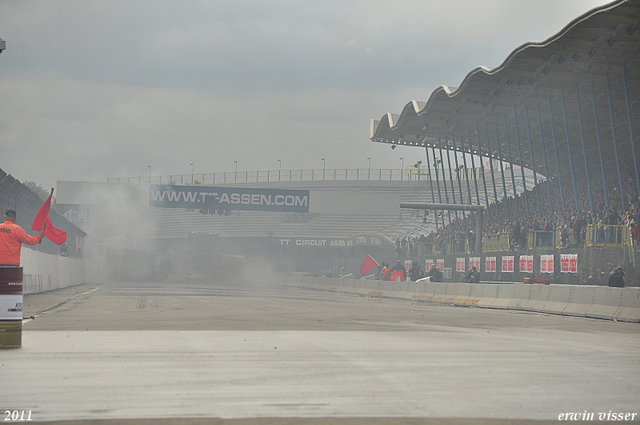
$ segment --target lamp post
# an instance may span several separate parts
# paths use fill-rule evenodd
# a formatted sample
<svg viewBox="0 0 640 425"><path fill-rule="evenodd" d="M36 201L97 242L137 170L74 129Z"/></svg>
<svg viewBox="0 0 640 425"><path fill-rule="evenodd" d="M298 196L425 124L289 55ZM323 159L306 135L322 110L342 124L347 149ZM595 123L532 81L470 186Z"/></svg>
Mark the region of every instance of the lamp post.
<svg viewBox="0 0 640 425"><path fill-rule="evenodd" d="M372 179L371 178L371 157L369 156L367 156L368 164L368 180Z"/></svg>
<svg viewBox="0 0 640 425"><path fill-rule="evenodd" d="M403 157L399 157L399 158L401 162L401 180L403 180L403 167L404 169L403 161Z"/></svg>
<svg viewBox="0 0 640 425"><path fill-rule="evenodd" d="M237 182L237 177L238 165L237 160L234 160L235 168L234 182L238 183Z"/></svg>
<svg viewBox="0 0 640 425"><path fill-rule="evenodd" d="M150 185L151 183L151 165L149 164L146 166L148 167L149 183Z"/></svg>
<svg viewBox="0 0 640 425"><path fill-rule="evenodd" d="M281 158L278 158L277 160L279 164L278 181L281 181L281 168L282 170L281 163Z"/></svg>
<svg viewBox="0 0 640 425"><path fill-rule="evenodd" d="M325 157L322 157L321 159L323 162L323 181L325 177L326 165Z"/></svg>
<svg viewBox="0 0 640 425"><path fill-rule="evenodd" d="M192 185L194 185L194 163L192 162L190 162L190 164L192 168Z"/></svg>

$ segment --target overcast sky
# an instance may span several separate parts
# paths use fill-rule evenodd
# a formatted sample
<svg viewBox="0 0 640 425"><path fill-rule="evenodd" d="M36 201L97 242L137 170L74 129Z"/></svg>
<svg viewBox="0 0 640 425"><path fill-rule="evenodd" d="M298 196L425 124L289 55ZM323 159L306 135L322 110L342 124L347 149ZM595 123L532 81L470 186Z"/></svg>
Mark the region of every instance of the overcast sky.
<svg viewBox="0 0 640 425"><path fill-rule="evenodd" d="M152 175L191 173L191 161L196 173L234 171L236 161L239 170L278 170L280 157L283 169L323 168L322 157L326 157L326 168L367 168L370 155L372 168L400 168L402 155L405 166L424 158L424 149L403 147L395 149L369 141L370 119L379 119L387 112L399 113L410 100L426 101L439 85L457 86L474 66L498 66L513 49L528 41L540 41L552 36L577 16L607 2L595 0L413 0L373 1L332 0L292 1L232 0L222 1L106 0L1 0L0 5L0 35L8 47L0 56L0 168L22 181L32 180L48 188L60 181L105 182L108 177L147 176L151 165Z"/></svg>

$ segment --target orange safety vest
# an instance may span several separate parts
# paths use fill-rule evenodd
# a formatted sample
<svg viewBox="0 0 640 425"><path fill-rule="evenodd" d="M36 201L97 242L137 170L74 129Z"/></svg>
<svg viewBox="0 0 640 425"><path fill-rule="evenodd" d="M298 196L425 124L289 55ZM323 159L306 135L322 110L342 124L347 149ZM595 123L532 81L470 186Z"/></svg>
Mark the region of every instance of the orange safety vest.
<svg viewBox="0 0 640 425"><path fill-rule="evenodd" d="M391 281L396 281L396 277L400 279L400 281L405 281L404 274L404 272L400 270L394 270L391 279Z"/></svg>
<svg viewBox="0 0 640 425"><path fill-rule="evenodd" d="M20 255L22 243L33 245L37 244L41 239L40 235L34 236L28 235L23 228L15 224L12 221L8 220L1 224L0 225L0 264L9 265L20 265Z"/></svg>

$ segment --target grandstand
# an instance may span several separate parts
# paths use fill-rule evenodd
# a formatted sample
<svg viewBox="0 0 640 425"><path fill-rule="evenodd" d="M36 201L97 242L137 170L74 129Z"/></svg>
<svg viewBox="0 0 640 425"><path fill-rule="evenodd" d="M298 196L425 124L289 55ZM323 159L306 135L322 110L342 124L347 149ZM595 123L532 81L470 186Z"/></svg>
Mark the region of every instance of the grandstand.
<svg viewBox="0 0 640 425"><path fill-rule="evenodd" d="M640 134L638 118L640 114L640 52L637 47L640 43L640 0L617 0L577 17L558 33L541 42L531 42L518 47L496 68L479 67L468 73L459 87L441 86L434 91L426 102L411 100L399 114L388 113L378 120L370 121L371 142L422 148L428 156L444 158L442 152L473 154L480 164L500 162L500 173L482 171L482 186L471 199L472 203L488 206L483 234L485 252L523 251L529 249L547 249L547 255L563 258L571 254L588 260L576 272L580 278L563 280L582 283L598 281L598 276L619 261L634 275L639 244L637 226L640 216ZM463 221L454 221L432 233L430 238L444 250L449 243L469 233L471 226ZM542 184L528 185L521 194L505 197L515 185L515 167L531 169L534 182L542 175L548 178ZM487 267L488 271L498 278L500 269ZM503 197L496 196L502 186Z"/></svg>
<svg viewBox="0 0 640 425"><path fill-rule="evenodd" d="M546 210L561 214L608 209L626 210L635 205L640 192L638 110L640 102L640 75L636 71L640 65L638 20L640 13L640 0L618 0L590 11L572 21L559 33L540 43L527 43L513 51L500 66L491 69L480 67L471 71L459 87L442 86L434 91L427 102L410 101L400 114L388 113L379 120L371 120L370 138L375 143L420 147L441 157L443 151L474 153L488 161L528 168L533 171L535 181L540 174L548 177L547 184L527 187L534 190L535 195L523 191L523 202L513 204L515 216L521 218ZM512 166L509 173L497 175L491 167L492 184L477 192L483 199L471 198L476 203L488 205L492 202L491 191L514 186ZM494 218L498 218L500 210L494 207Z"/></svg>

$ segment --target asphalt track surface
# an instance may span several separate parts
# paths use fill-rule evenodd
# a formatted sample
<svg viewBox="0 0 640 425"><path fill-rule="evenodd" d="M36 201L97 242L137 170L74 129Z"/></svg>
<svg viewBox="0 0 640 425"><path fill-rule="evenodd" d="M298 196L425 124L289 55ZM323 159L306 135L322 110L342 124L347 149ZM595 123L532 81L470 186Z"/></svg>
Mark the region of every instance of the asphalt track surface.
<svg viewBox="0 0 640 425"><path fill-rule="evenodd" d="M534 313L447 306L287 287L274 280L269 283L242 283L223 285L210 282L113 282L67 288L24 298L23 348L0 350L0 419L10 418L5 411L31 411L32 423L235 425L298 424L312 425L489 424L554 424L562 413L594 414L595 423L599 413L624 413L638 421L640 410L640 325Z"/></svg>

